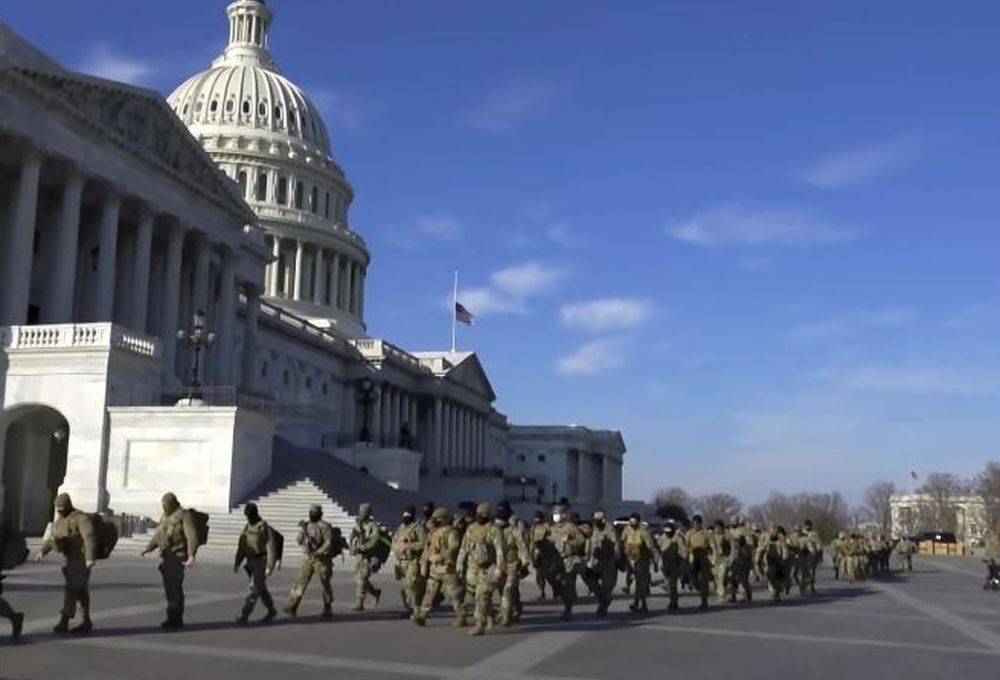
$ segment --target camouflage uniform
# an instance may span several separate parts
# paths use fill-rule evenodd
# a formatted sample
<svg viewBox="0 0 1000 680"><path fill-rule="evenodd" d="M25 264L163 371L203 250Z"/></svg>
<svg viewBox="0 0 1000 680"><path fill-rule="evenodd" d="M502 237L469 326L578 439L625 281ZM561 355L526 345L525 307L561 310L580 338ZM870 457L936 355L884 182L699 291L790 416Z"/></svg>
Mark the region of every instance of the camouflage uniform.
<svg viewBox="0 0 1000 680"><path fill-rule="evenodd" d="M93 522L90 515L73 508L69 494L62 493L54 500L58 516L53 525L51 534L41 546L41 557L56 549L65 557L65 565L62 570L65 579L63 607L60 618L54 629L56 633L68 633L68 623L75 617L78 603L82 614L82 622L71 632L78 633L89 632L92 628L90 612L89 578L91 569L96 559L97 539Z"/></svg>
<svg viewBox="0 0 1000 680"><path fill-rule="evenodd" d="M505 626L519 619L521 615L520 580L526 574L530 559L527 536L523 526L517 519L509 516L509 510L500 509L497 525L503 533L506 570L503 577L500 592L500 624Z"/></svg>
<svg viewBox="0 0 1000 680"><path fill-rule="evenodd" d="M688 555L692 584L700 596L700 607L704 609L708 607L709 583L711 576L711 534L703 528L700 516L693 517L694 525L685 535L686 546Z"/></svg>
<svg viewBox="0 0 1000 680"><path fill-rule="evenodd" d="M184 600L183 582L186 564L193 560L199 547L197 529L191 513L181 507L174 493L166 493L161 501L164 513L154 534L143 553L159 550L161 559L160 569L167 603L167 618L160 626L166 629L183 628Z"/></svg>
<svg viewBox="0 0 1000 680"><path fill-rule="evenodd" d="M363 611L366 596L371 595L374 599L377 606L382 592L371 583L371 576L374 570L374 552L381 538L381 533L378 525L372 517L371 505L363 502L359 507L359 512L356 525L352 531L351 546L351 553L356 556L355 574L356 596L354 611Z"/></svg>
<svg viewBox="0 0 1000 680"><path fill-rule="evenodd" d="M450 522L447 511L443 508L434 508L431 523L432 528L421 556L421 572L426 581L422 605L414 612L413 621L419 625L424 625L428 615L433 608L439 593L443 591L453 608L456 628L465 626L465 614L462 602L462 594L457 571L457 560L462 540L458 531Z"/></svg>
<svg viewBox="0 0 1000 680"><path fill-rule="evenodd" d="M738 591L742 590L744 599L748 602L752 600L752 590L750 582L750 576L754 561L753 557L754 552L744 533L738 532L731 545L731 551L729 559L729 602L737 602Z"/></svg>
<svg viewBox="0 0 1000 680"><path fill-rule="evenodd" d="M259 598L268 610L263 622L268 623L274 620L277 613L266 580L275 567L278 559L275 534L269 525L260 518L255 504L249 502L244 511L248 521L240 536L234 561L234 573L242 563L249 580L247 596L240 614L236 619L237 623L246 624Z"/></svg>
<svg viewBox="0 0 1000 680"><path fill-rule="evenodd" d="M647 599L650 593L651 570L655 567L658 549L654 540L648 529L640 523L639 515L633 515L630 519L629 525L623 529L621 539L624 553L634 575L633 603L629 607L634 612L648 613Z"/></svg>
<svg viewBox="0 0 1000 680"><path fill-rule="evenodd" d="M403 521L397 529L392 539L392 552L396 561L395 573L397 581L402 581L401 598L408 615L411 616L420 604L424 586L420 565L420 561L426 540L426 533L423 525L414 519L415 509L408 507L403 516Z"/></svg>
<svg viewBox="0 0 1000 680"><path fill-rule="evenodd" d="M576 597L576 585L578 576L585 576L585 566L583 560L586 543L586 539L583 533L577 525L569 521L564 512L557 509L555 515L559 518L552 527L552 540L562 560L562 568L560 573L561 589L561 596L563 603L563 620L569 620Z"/></svg>
<svg viewBox="0 0 1000 680"><path fill-rule="evenodd" d="M668 612L678 611L679 605L679 595L678 584L683 574L687 561L686 547L682 536L677 533L675 526L671 523L667 525L666 530L659 538L658 547L660 554L661 570L664 577L664 588L667 592L669 600L668 607Z"/></svg>
<svg viewBox="0 0 1000 680"><path fill-rule="evenodd" d="M913 544L908 538L904 536L896 544L895 549L901 570L908 572L912 572L913 568L912 564Z"/></svg>
<svg viewBox="0 0 1000 680"><path fill-rule="evenodd" d="M12 630L11 639L15 641L19 640L22 632L24 620L24 613L15 611L3 596L2 582L6 575L0 574L0 617L7 618L11 623ZM17 540L22 542L23 538L14 536L8 531L5 523L0 522L0 554L7 555L7 542Z"/></svg>
<svg viewBox="0 0 1000 680"><path fill-rule="evenodd" d="M758 549L759 561L763 567L763 571L768 583L768 587L774 601L779 601L785 592L789 553L783 534L779 532L777 528L772 529L760 544Z"/></svg>
<svg viewBox="0 0 1000 680"><path fill-rule="evenodd" d="M713 528L709 535L709 540L711 559L711 569L715 592L719 601L726 600L729 578L729 569L731 546L730 538L724 526L720 520Z"/></svg>
<svg viewBox="0 0 1000 680"><path fill-rule="evenodd" d="M605 513L600 510L594 514L594 525L586 545L586 561L598 602L597 615L601 617L606 616L612 600L617 579L618 564L621 552L618 538L613 527L607 523Z"/></svg>
<svg viewBox="0 0 1000 680"><path fill-rule="evenodd" d="M549 585L554 597L560 592L559 575L559 555L551 539L551 525L544 520L544 516L539 511L530 532L532 564L539 593L538 600L543 602L546 592L546 585Z"/></svg>
<svg viewBox="0 0 1000 680"><path fill-rule="evenodd" d="M327 618L332 616L332 605L334 598L331 582L332 574L332 563L335 551L333 527L322 519L322 510L320 506L315 505L310 508L308 522L300 522L300 529L297 536L297 543L303 548L303 561L297 576L291 587L289 604L284 611L293 617L297 616L298 608L313 575L316 574L322 587L323 616Z"/></svg>
<svg viewBox="0 0 1000 680"><path fill-rule="evenodd" d="M464 576L467 591L474 595L474 619L475 627L470 631L470 635L482 635L492 623L491 607L493 594L497 584L501 582L506 569L505 557L507 552L503 531L490 522L493 507L488 503L481 503L476 510L476 522L468 526L463 537L458 557L458 569Z"/></svg>

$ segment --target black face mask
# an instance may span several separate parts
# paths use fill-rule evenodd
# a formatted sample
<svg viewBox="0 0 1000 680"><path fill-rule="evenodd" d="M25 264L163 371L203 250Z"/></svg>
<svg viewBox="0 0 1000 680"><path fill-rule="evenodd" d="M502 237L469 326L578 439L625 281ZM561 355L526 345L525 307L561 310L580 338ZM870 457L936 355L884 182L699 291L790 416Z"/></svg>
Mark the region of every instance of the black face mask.
<svg viewBox="0 0 1000 680"><path fill-rule="evenodd" d="M318 513L309 513L309 518L311 522L317 522L321 520L322 515Z"/></svg>
<svg viewBox="0 0 1000 680"><path fill-rule="evenodd" d="M260 519L259 513L245 513L246 518L249 523L253 524L257 523Z"/></svg>
<svg viewBox="0 0 1000 680"><path fill-rule="evenodd" d="M413 522L413 518L412 516L408 514L404 514L402 518L403 523L407 525L411 524Z"/></svg>
<svg viewBox="0 0 1000 680"><path fill-rule="evenodd" d="M488 524L490 522L490 518L488 517L481 517L483 516L477 517L478 524L484 525Z"/></svg>
<svg viewBox="0 0 1000 680"><path fill-rule="evenodd" d="M604 520L596 520L595 522L595 526L600 529L604 528L606 524Z"/></svg>

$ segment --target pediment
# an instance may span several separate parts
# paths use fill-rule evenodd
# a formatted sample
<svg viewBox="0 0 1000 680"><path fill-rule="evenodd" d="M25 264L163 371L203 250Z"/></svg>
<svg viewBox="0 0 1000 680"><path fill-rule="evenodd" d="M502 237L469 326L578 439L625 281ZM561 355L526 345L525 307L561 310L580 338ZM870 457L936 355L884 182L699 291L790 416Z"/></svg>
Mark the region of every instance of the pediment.
<svg viewBox="0 0 1000 680"><path fill-rule="evenodd" d="M490 402L494 401L496 396L484 369L477 356L473 353L469 353L466 357L457 363L447 374L448 379L458 383L481 395Z"/></svg>

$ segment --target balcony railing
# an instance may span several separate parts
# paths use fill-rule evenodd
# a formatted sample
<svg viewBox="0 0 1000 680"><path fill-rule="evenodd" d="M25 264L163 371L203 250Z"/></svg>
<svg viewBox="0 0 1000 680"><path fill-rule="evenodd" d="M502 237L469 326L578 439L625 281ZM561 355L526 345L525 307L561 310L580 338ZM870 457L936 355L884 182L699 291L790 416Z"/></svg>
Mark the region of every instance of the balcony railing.
<svg viewBox="0 0 1000 680"><path fill-rule="evenodd" d="M429 369L421 363L419 358L385 340L365 338L348 340L348 342L356 348L366 360L382 361L391 358L402 364L410 367L416 371L428 373Z"/></svg>
<svg viewBox="0 0 1000 680"><path fill-rule="evenodd" d="M157 339L111 323L87 323L85 324L63 324L20 326L13 326L0 329L0 345L11 350L42 350L117 349L153 359L159 358L161 354L161 345Z"/></svg>

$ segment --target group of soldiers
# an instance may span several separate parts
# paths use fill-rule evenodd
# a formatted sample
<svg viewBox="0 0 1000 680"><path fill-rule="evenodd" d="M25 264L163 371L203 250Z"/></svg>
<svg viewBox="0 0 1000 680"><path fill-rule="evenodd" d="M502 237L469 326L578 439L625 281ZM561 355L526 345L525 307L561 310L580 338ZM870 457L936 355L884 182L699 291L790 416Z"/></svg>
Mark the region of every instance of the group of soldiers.
<svg viewBox="0 0 1000 680"><path fill-rule="evenodd" d="M890 573L890 558L894 552L901 570L905 572L912 572L912 556L916 550L913 542L905 536L894 540L880 534L862 534L858 532L840 532L830 544L835 578L851 583Z"/></svg>
<svg viewBox="0 0 1000 680"><path fill-rule="evenodd" d="M362 504L349 540L323 519L321 507L311 506L308 519L300 522L296 540L304 555L283 612L294 618L314 574L322 588L322 617L331 617L334 597L331 582L334 559L348 550L355 560L355 612L379 603L382 592L371 579L392 554L405 613L415 624L422 627L433 610L446 601L453 613L455 627L470 626L470 635L482 635L495 624L506 627L520 619L523 609L519 583L533 572L542 602L547 590L562 603L564 620L571 618L581 581L597 601L597 617L607 616L621 571L625 573L625 592L631 595L630 611L641 615L649 612L648 600L656 572L663 576L658 583L668 593L668 612L678 611L681 588L697 593L700 608L707 608L713 590L719 601L752 600L752 581L765 581L773 599L778 602L796 587L802 596L815 594L816 571L823 559L823 543L809 520L789 531L773 524L765 529L737 520L706 525L697 514L686 528L670 520L656 536L635 512L620 528L600 509L586 521L559 504L550 515L537 512L530 526L514 514L508 502L494 507L482 502L472 511L454 513L428 502L419 516L415 507L406 508L391 538L375 519L370 504ZM83 634L91 631L89 577L95 562L95 534L90 515L75 509L67 493L56 497L56 519L36 559L56 550L65 557L64 604L54 632ZM167 606L163 629L183 628L185 571L194 564L201 541L195 511L183 508L174 494L166 493L161 500L163 515L142 555L157 551ZM248 575L248 591L236 623L247 624L259 600L266 610L262 623L271 623L279 614L266 582L282 558L284 538L262 518L255 503L245 505L246 524L239 538L233 568ZM907 543L842 534L831 545L837 577L851 581L880 572L894 546L900 555L913 553ZM24 619L0 597L0 615L10 618L16 637ZM83 613L79 625L69 628L78 608Z"/></svg>

